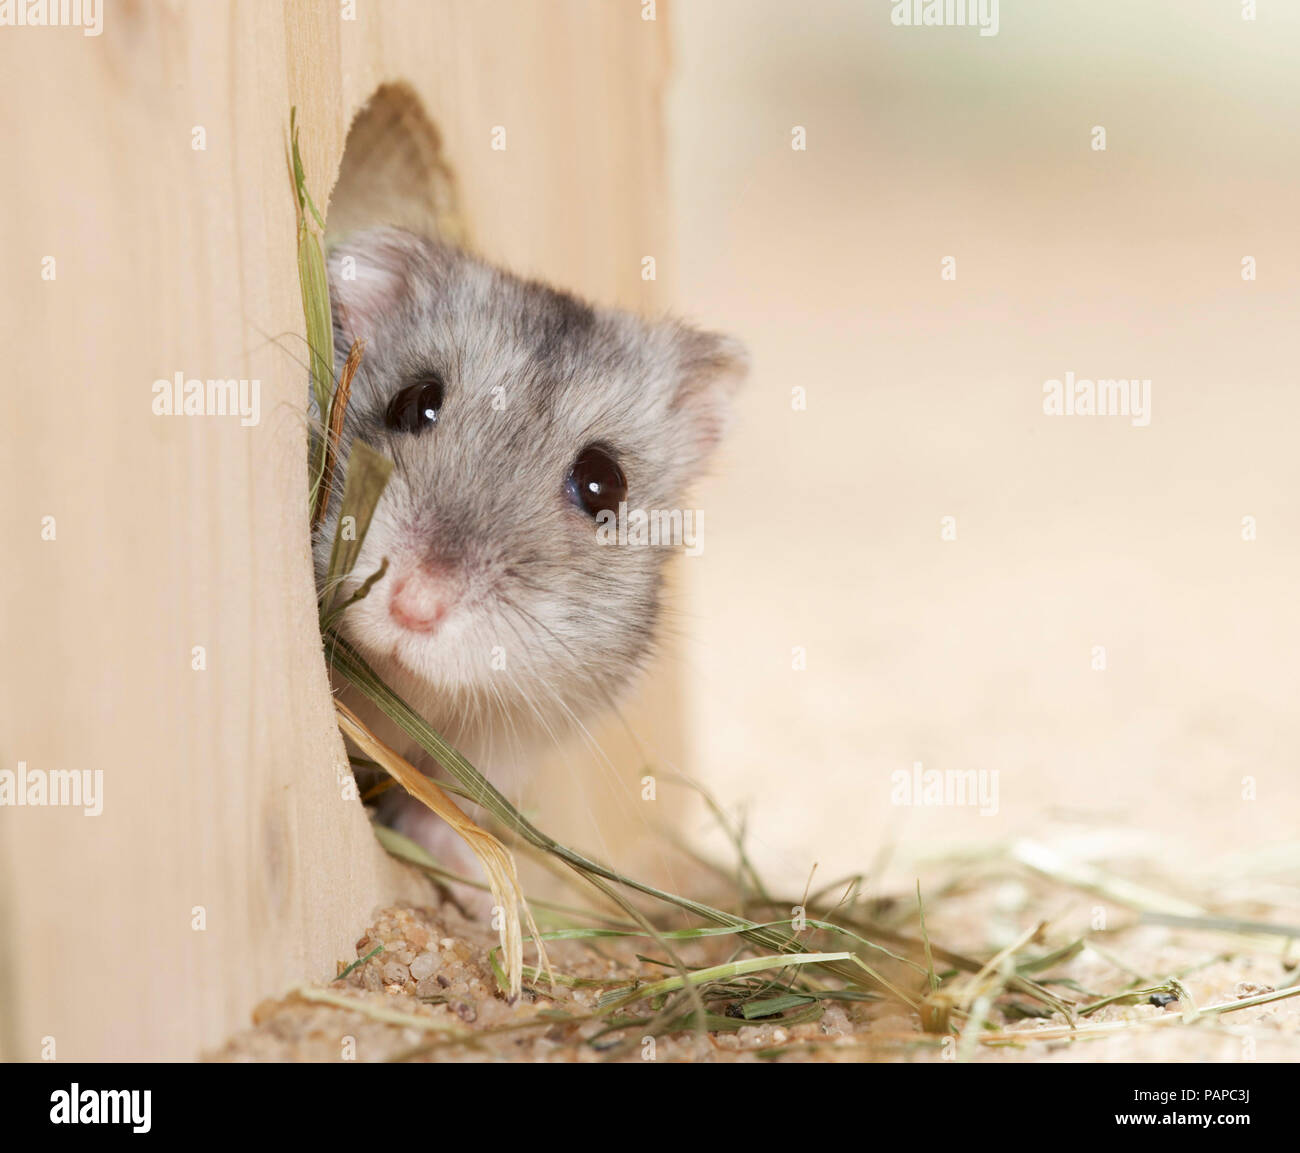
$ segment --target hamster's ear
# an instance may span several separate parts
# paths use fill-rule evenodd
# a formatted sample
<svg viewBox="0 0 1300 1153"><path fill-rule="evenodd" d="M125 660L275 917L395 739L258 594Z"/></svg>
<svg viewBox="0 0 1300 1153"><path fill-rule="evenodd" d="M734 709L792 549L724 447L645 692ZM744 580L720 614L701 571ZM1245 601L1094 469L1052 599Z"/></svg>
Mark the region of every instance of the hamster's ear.
<svg viewBox="0 0 1300 1153"><path fill-rule="evenodd" d="M740 342L729 336L683 327L678 336L679 358L679 379L672 407L687 423L693 450L693 465L700 466L723 437L730 424L733 397L748 376L749 358L746 350Z"/></svg>
<svg viewBox="0 0 1300 1153"><path fill-rule="evenodd" d="M355 339L371 340L384 317L392 312L407 294L412 270L421 253L421 238L397 230L384 228L355 233L330 248L327 262L331 305L336 341L345 354Z"/></svg>

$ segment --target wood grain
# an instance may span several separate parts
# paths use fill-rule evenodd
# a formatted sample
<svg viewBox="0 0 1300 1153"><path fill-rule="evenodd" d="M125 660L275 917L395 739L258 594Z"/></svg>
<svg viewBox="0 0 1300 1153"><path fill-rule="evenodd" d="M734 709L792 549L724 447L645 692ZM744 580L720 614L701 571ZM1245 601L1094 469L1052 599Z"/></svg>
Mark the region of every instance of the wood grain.
<svg viewBox="0 0 1300 1153"><path fill-rule="evenodd" d="M480 250L609 302L650 309L655 287L639 280L639 260L664 238L659 103L666 65L661 23L642 22L637 4L466 0L358 2L356 22L341 21L339 3L109 3L101 37L70 29L4 29L0 60L10 96L0 109L6 209L0 216L0 310L5 358L0 665L0 769L103 769L104 813L95 818L63 808L0 808L0 1055L38 1060L44 1037L54 1037L57 1058L192 1057L244 1023L257 1000L302 980L331 977L377 904L427 891L378 850L358 802L342 795L347 770L320 652L308 544L304 435L306 376L286 152L289 106L297 104L308 183L323 207L354 115L383 81L408 84L437 124ZM249 429L230 418L153 416L151 385L180 371L187 377L261 380L261 423ZM662 731L674 731L671 684L654 699ZM507 126L507 151L490 150L492 126ZM45 515L56 517L57 540L40 539ZM195 645L206 646L206 671L190 668ZM43 257L56 257L57 279L41 280ZM194 127L206 131L206 150L191 148Z"/></svg>

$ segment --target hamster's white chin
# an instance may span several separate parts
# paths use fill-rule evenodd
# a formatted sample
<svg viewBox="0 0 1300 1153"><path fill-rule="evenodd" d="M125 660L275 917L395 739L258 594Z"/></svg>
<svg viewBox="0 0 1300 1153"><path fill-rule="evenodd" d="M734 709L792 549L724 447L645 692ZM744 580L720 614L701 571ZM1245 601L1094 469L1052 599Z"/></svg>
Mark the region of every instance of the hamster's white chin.
<svg viewBox="0 0 1300 1153"><path fill-rule="evenodd" d="M450 629L431 637L406 629L387 620L367 621L359 616L348 623L346 619L342 630L376 672L400 692L404 689L431 688L447 693L462 694L466 692L501 690L500 673L488 686L492 676L486 655L474 660L473 644L457 634L460 630Z"/></svg>

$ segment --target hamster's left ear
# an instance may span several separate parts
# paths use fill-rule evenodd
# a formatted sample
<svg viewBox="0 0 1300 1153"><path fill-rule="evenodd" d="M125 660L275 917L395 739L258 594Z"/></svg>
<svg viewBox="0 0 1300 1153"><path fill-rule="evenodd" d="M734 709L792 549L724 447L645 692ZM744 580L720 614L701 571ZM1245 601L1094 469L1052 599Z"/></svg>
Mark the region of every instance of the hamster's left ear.
<svg viewBox="0 0 1300 1153"><path fill-rule="evenodd" d="M749 359L746 349L740 342L726 335L683 327L678 336L679 359L678 384L673 404L675 410L686 417L692 430L697 463L702 464L725 434L731 422L732 400L748 375Z"/></svg>

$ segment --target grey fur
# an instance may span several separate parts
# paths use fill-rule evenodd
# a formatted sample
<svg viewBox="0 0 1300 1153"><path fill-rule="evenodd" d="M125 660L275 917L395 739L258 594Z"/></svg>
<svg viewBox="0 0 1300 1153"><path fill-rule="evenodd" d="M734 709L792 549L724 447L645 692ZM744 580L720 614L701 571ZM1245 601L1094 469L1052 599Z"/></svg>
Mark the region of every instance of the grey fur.
<svg viewBox="0 0 1300 1153"><path fill-rule="evenodd" d="M346 416L343 456L356 436L392 458L396 466L345 594L389 557L389 574L343 616L341 628L380 673L444 735L491 771L526 753L527 738L557 729L609 703L631 681L652 650L661 611L662 568L670 550L599 546L591 518L567 501L562 488L576 454L593 441L612 447L627 477L629 508L676 508L723 431L732 390L746 372L745 353L734 341L673 322L650 323L506 273L456 250L408 233L383 228L354 235L329 253L338 370L357 336L368 341ZM386 615L395 571L422 560L452 571L463 599L431 639L402 632ZM432 370L446 385L437 426L418 434L389 431L383 411L395 391ZM338 512L337 497L314 549L318 582L323 579ZM492 669L494 647L504 648L506 669ZM348 257L355 261L355 280L343 277Z"/></svg>

